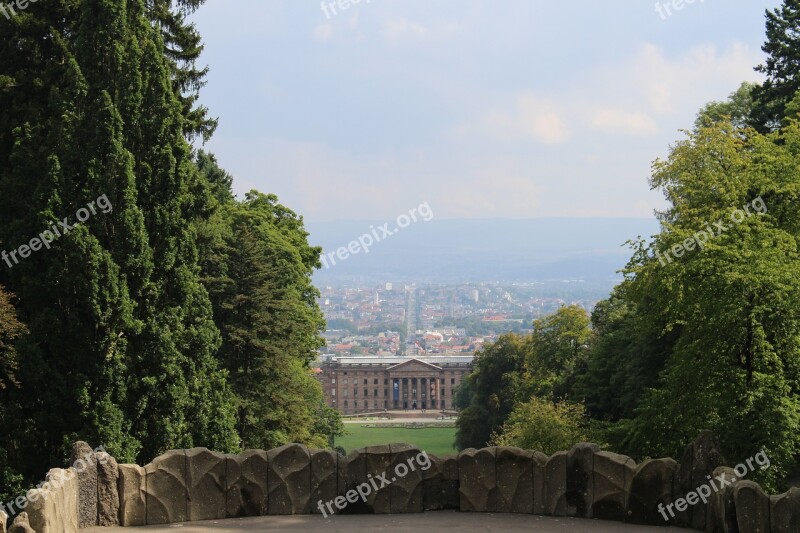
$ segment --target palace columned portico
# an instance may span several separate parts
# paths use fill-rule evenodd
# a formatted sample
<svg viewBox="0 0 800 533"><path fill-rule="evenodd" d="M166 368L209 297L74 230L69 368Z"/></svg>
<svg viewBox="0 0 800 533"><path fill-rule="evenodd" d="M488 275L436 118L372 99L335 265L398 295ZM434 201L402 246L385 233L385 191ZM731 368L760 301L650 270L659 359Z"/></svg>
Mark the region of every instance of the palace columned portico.
<svg viewBox="0 0 800 533"><path fill-rule="evenodd" d="M460 356L378 357L374 356L331 357L322 361L318 378L322 384L327 404L345 414L391 410L437 410L452 409L453 393L464 377L471 370L473 356Z"/></svg>

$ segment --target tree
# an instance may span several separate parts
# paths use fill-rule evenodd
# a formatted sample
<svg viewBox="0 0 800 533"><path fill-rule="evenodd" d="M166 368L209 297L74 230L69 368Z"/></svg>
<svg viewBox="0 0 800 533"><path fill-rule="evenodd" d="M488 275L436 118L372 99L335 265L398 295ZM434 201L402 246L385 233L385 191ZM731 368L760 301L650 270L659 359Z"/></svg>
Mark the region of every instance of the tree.
<svg viewBox="0 0 800 533"><path fill-rule="evenodd" d="M28 332L26 326L19 321L16 311L13 305L11 296L0 284L0 427L7 427L15 417L16 404L12 403L11 389L18 387L18 382L15 377L17 366L16 341ZM5 502L24 491L23 478L15 468L9 463L7 450L15 448L11 432L5 431L0 434L0 499Z"/></svg>
<svg viewBox="0 0 800 533"><path fill-rule="evenodd" d="M650 307L655 304L648 300L637 302L625 293L626 286L617 286L609 299L600 302L596 305L591 318L594 341L588 352L585 370L577 376L574 391L575 398L585 403L587 410L594 419L608 421L633 418L646 390L657 385L659 374L663 369L675 340L675 331L665 334L663 321Z"/></svg>
<svg viewBox="0 0 800 533"><path fill-rule="evenodd" d="M185 120L171 81L171 68L160 32L151 25L144 1L89 0L74 2L56 1L34 5L0 28L4 52L0 58L0 162L0 242L16 248L66 216L73 225L77 210L102 197L110 209L97 212L43 250L0 275L19 298L18 311L31 330L30 341L19 342L19 421L11 425L20 455L11 458L31 478L45 467L61 461L70 442L79 439L102 443L122 461L148 460L164 450L201 444L221 450L235 450L239 443L233 425L230 389L213 356L220 341L206 291L199 281L195 223L212 212L211 198L191 159L191 150L184 137Z"/></svg>
<svg viewBox="0 0 800 533"><path fill-rule="evenodd" d="M20 322L10 296L0 284L0 394L11 387L16 385L15 372L17 365L16 342L19 337L27 332L26 326ZM5 402L1 402L0 409L1 409Z"/></svg>
<svg viewBox="0 0 800 533"><path fill-rule="evenodd" d="M766 75L766 80L762 85L755 88L753 95L755 103L751 124L763 133L780 128L783 118L787 116L786 107L800 89L800 0L783 0L782 6L766 12L766 42L761 48L767 55L766 63L758 66L756 70Z"/></svg>
<svg viewBox="0 0 800 533"><path fill-rule="evenodd" d="M483 347L480 351L476 353L473 370L465 379L473 393L470 405L461 412L456 422L456 446L461 450L471 447L479 448L485 446L493 434L499 431L513 409L522 390L524 362L530 346L526 339L515 334L507 334L498 338L496 342Z"/></svg>
<svg viewBox="0 0 800 533"><path fill-rule="evenodd" d="M758 88L758 84L747 82L743 82L735 92L731 93L727 101L720 102L716 101L710 102L704 106L698 114L695 124L696 131L701 127L713 125L715 123L728 121L738 128L744 128L748 125L752 115L754 103L753 100L753 93Z"/></svg>
<svg viewBox="0 0 800 533"><path fill-rule="evenodd" d="M321 386L309 373L309 364L323 344L318 332L324 328L324 319L316 301L318 293L311 283L310 275L319 264L319 248L309 246L301 217L279 204L275 196L251 191L241 203L224 194L224 185L220 188L227 199L216 216L200 230L203 247L205 284L211 295L216 323L222 333L222 343L217 357L230 376L230 382L236 397L236 426L244 446L256 448L270 448L293 442L325 447L338 428L328 412L319 408L322 398ZM214 163L205 167L206 175L223 175Z"/></svg>
<svg viewBox="0 0 800 533"><path fill-rule="evenodd" d="M576 374L584 364L592 335L590 328L590 317L582 307L575 305L560 307L556 313L534 321L532 333L530 337L530 348L525 363L525 378L529 385L531 393L541 396L550 396L554 399L564 397L572 388L572 383Z"/></svg>
<svg viewBox="0 0 800 533"><path fill-rule="evenodd" d="M205 141L210 139L217 127L218 121L209 117L207 107L198 105L199 90L205 85L205 78L209 71L208 67L199 69L196 64L204 48L201 37L194 24L187 21L187 17L204 4L206 0L149 0L149 16L160 30L164 45L164 54L169 61L174 92L181 105L181 111L184 118L184 132L187 138L201 137Z"/></svg>
<svg viewBox="0 0 800 533"><path fill-rule="evenodd" d="M577 443L591 441L585 409L581 404L565 402L554 403L534 396L529 401L516 406L505 423L502 432L494 434L490 442L491 446L513 446L528 450L540 451L548 456L558 451L571 449Z"/></svg>
<svg viewBox="0 0 800 533"><path fill-rule="evenodd" d="M650 318L675 338L657 386L647 391L631 427L630 449L641 454L675 455L703 429L710 429L720 435L728 461L737 462L765 449L773 464L764 481L771 487L792 467L800 442L794 430L799 422L798 367L800 360L800 315L796 303L800 297L800 260L797 240L800 233L800 219L796 207L796 191L800 185L800 127L796 122L779 132L763 136L753 130L737 128L729 122L701 128L676 145L667 160L655 162L651 185L663 190L671 206L660 215L664 229L650 244L639 243L626 271L625 294L636 304L653 302L645 308Z"/></svg>

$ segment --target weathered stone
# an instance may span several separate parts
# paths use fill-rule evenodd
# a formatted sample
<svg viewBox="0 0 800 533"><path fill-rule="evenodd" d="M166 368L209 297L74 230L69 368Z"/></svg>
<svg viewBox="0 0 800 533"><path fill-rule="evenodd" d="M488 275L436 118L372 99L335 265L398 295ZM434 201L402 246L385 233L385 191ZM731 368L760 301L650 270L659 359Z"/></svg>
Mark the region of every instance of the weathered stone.
<svg viewBox="0 0 800 533"><path fill-rule="evenodd" d="M622 521L625 517L626 504L630 491L636 464L631 458L626 456L604 451L600 451L594 454L593 473L593 484L592 517L596 519Z"/></svg>
<svg viewBox="0 0 800 533"><path fill-rule="evenodd" d="M497 512L508 513L524 513L529 514L533 513L534 495L533 472L534 452L527 451L514 447L496 447L496 476L498 488Z"/></svg>
<svg viewBox="0 0 800 533"><path fill-rule="evenodd" d="M397 476L390 470L392 463L392 454L391 445L370 446L365 449L366 461L366 477L359 485L349 486L345 496L349 506L364 501L358 494L359 487L365 492L370 484L370 479L374 479L378 489L369 491L365 504L374 514L386 514L391 513L391 484L397 480ZM385 487L379 476L384 476L389 485ZM354 512L354 508L348 512Z"/></svg>
<svg viewBox="0 0 800 533"><path fill-rule="evenodd" d="M390 479L394 479L390 486L390 498L391 510L392 514L409 513L423 513L423 492L425 469L431 469L430 459L427 453L406 444L390 444L392 454L389 472L391 475Z"/></svg>
<svg viewBox="0 0 800 533"><path fill-rule="evenodd" d="M27 515L31 528L40 533L71 533L78 530L78 494L79 488L78 473L75 468L64 469L51 469L46 476L41 489L35 489L28 492L28 505L26 509Z"/></svg>
<svg viewBox="0 0 800 533"><path fill-rule="evenodd" d="M711 431L706 430L700 433L697 439L685 448L676 477L677 486L674 492L676 501L681 497L700 486L708 482L707 476L711 475L713 471L724 463L720 450L719 442ZM704 530L707 512L707 504L701 503L691 506L684 511L677 514L675 521L675 525L692 528L698 530Z"/></svg>
<svg viewBox="0 0 800 533"><path fill-rule="evenodd" d="M498 493L495 460L496 448L492 447L478 450L471 448L462 451L458 456L459 466L459 483L460 511L487 512L496 512L497 508Z"/></svg>
<svg viewBox="0 0 800 533"><path fill-rule="evenodd" d="M226 502L226 493L227 487L225 454L212 452L205 448L193 448L186 451L186 459L187 511L189 521L196 521L218 519L223 519L227 517Z"/></svg>
<svg viewBox="0 0 800 533"><path fill-rule="evenodd" d="M358 497L354 503L347 500L346 495L351 491L357 492L356 488L364 483L368 483L367 478L368 467L367 462L367 448L362 448L352 452L339 461L339 480L338 495L328 510L332 510L336 514L370 514L374 513L372 506ZM380 488L381 482L376 479L376 483Z"/></svg>
<svg viewBox="0 0 800 533"><path fill-rule="evenodd" d="M770 497L770 509L771 533L795 533L800 530L800 488L792 487L786 493Z"/></svg>
<svg viewBox="0 0 800 533"><path fill-rule="evenodd" d="M119 477L118 482L118 492L120 501L119 514L119 525L124 526L139 526L146 525L146 473L143 467L133 464L120 464L118 468Z"/></svg>
<svg viewBox="0 0 800 533"><path fill-rule="evenodd" d="M592 502L594 497L593 468L594 455L601 450L597 445L589 443L578 443L567 454L567 491L566 495L567 509L567 515L582 518L592 518Z"/></svg>
<svg viewBox="0 0 800 533"><path fill-rule="evenodd" d="M267 452L262 450L247 450L238 455L225 455L227 477L226 500L227 516L231 518L260 516L268 515L268 479L269 473Z"/></svg>
<svg viewBox="0 0 800 533"><path fill-rule="evenodd" d="M546 504L547 500L546 493L546 481L545 470L548 460L548 456L538 451L532 452L533 494L533 514L540 515L546 514Z"/></svg>
<svg viewBox="0 0 800 533"><path fill-rule="evenodd" d="M6 529L8 518L8 516L1 509L0 511L0 533L7 533L7 529Z"/></svg>
<svg viewBox="0 0 800 533"><path fill-rule="evenodd" d="M25 511L17 515L9 529L9 533L37 533L31 526L29 522L28 515Z"/></svg>
<svg viewBox="0 0 800 533"><path fill-rule="evenodd" d="M106 452L96 452L98 477L97 476L98 489L98 525L107 527L119 525L119 494L118 490L119 472L117 461Z"/></svg>
<svg viewBox="0 0 800 533"><path fill-rule="evenodd" d="M733 489L731 485L723 486L721 475L728 481L736 479L734 469L727 467L718 467L711 474L715 484L717 491L712 490L707 507L707 515L704 522L706 533L737 533L735 506L733 496ZM686 501L692 507L700 507L702 501L692 505L687 494ZM676 508L683 498L676 498ZM711 483L707 478L706 480L707 485Z"/></svg>
<svg viewBox="0 0 800 533"><path fill-rule="evenodd" d="M552 455L547 461L544 468L544 514L551 516L567 516L567 505L566 501L567 481L567 451L560 451Z"/></svg>
<svg viewBox="0 0 800 533"><path fill-rule="evenodd" d="M661 512L659 506L666 512L666 508L673 502L673 488L678 467L678 463L672 459L666 458L664 459L649 459L640 464L634 471L627 503L626 521L635 524L661 526L668 524Z"/></svg>
<svg viewBox="0 0 800 533"><path fill-rule="evenodd" d="M97 465L95 453L89 444L78 440L72 447L70 463L74 466L78 473L78 481L79 493L78 497L79 515L78 521L80 529L97 525L97 500L98 496L97 473Z"/></svg>
<svg viewBox="0 0 800 533"><path fill-rule="evenodd" d="M425 511L442 510L456 510L460 508L459 497L459 479L458 460L457 456L438 457L430 454L428 456L431 462L431 467L424 472L423 495L423 506Z"/></svg>
<svg viewBox="0 0 800 533"><path fill-rule="evenodd" d="M327 502L334 500L338 494L338 463L340 455L335 450L309 449L311 465L311 509L312 513L317 514L321 513L318 503L322 502L323 505Z"/></svg>
<svg viewBox="0 0 800 533"><path fill-rule="evenodd" d="M733 497L736 515L736 523L739 531L751 533L770 533L770 500L758 483L745 480L733 484Z"/></svg>
<svg viewBox="0 0 800 533"><path fill-rule="evenodd" d="M146 476L146 513L148 525L168 524L172 523L185 522L187 517L186 456L185 450L171 450L153 460L153 462L145 466Z"/></svg>
<svg viewBox="0 0 800 533"><path fill-rule="evenodd" d="M311 514L310 494L310 456L306 447L298 444L289 444L279 448L268 451L268 466L269 470L268 483L268 514L273 515Z"/></svg>

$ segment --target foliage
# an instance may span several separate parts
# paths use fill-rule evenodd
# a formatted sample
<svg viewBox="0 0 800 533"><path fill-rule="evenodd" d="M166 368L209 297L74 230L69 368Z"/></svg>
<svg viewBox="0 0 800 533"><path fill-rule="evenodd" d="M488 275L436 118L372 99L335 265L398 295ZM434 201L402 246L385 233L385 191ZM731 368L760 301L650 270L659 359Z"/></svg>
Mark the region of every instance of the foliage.
<svg viewBox="0 0 800 533"><path fill-rule="evenodd" d="M761 48L767 56L766 62L755 69L767 76L763 84L755 88L753 93L754 103L750 123L760 131L764 133L780 128L783 119L788 115L787 106L800 89L800 0L784 0L780 7L766 11L766 41Z"/></svg>
<svg viewBox="0 0 800 533"><path fill-rule="evenodd" d="M566 402L556 403L534 396L528 402L517 404L503 427L502 433L493 434L490 444L494 446L515 446L523 449L539 451L549 456L558 451L568 450L577 443L591 441L585 408L581 404Z"/></svg>
<svg viewBox="0 0 800 533"><path fill-rule="evenodd" d="M563 398L572 390L574 375L586 364L586 357L592 338L589 315L582 307L575 305L560 307L556 313L534 321L532 334L530 336L530 345L525 362L525 379L529 386L530 393L540 396L548 396L554 399Z"/></svg>
<svg viewBox="0 0 800 533"><path fill-rule="evenodd" d="M528 346L526 339L515 334L507 334L498 338L497 342L486 345L476 354L472 372L464 378L473 394L470 405L462 410L457 421L456 445L459 450L471 447L479 448L486 445L493 433L499 431L513 409L523 385L523 369Z"/></svg>
<svg viewBox="0 0 800 533"><path fill-rule="evenodd" d="M798 363L800 359L800 316L796 304L800 295L800 267L797 244L800 221L796 209L800 180L800 127L795 123L781 131L766 136L724 122L699 129L677 144L667 160L655 162L652 185L663 190L672 207L660 215L665 229L649 244L640 243L626 271L625 294L634 304L651 301L656 304L640 310L674 336L665 367L655 388L647 390L631 426L630 449L641 454L674 455L703 429L710 429L721 437L728 460L737 462L765 449L773 464L765 479L769 487L788 472L798 451ZM717 221L723 221L727 230L718 233L703 247L664 264L656 258L656 252L670 249ZM731 215L737 210L764 200L764 210L752 209L749 216Z"/></svg>

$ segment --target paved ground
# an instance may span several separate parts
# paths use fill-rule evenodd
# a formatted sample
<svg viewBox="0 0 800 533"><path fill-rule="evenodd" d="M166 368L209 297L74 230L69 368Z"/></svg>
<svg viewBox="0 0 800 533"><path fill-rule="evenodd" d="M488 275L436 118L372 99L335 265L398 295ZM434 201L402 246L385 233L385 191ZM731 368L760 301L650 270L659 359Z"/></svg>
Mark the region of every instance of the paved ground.
<svg viewBox="0 0 800 533"><path fill-rule="evenodd" d="M520 515L481 513L463 513L447 511L419 514L397 515L347 515L324 518L320 515L292 516L277 516L200 522L162 526L149 526L137 528L90 528L81 531L87 533L120 533L133 531L165 533L225 533L279 531L323 531L349 533L364 531L387 531L405 533L418 533L432 531L449 531L460 533L498 533L521 532L548 533L611 533L664 532L665 528L619 524L614 522ZM667 531L689 531L678 529L671 529Z"/></svg>

